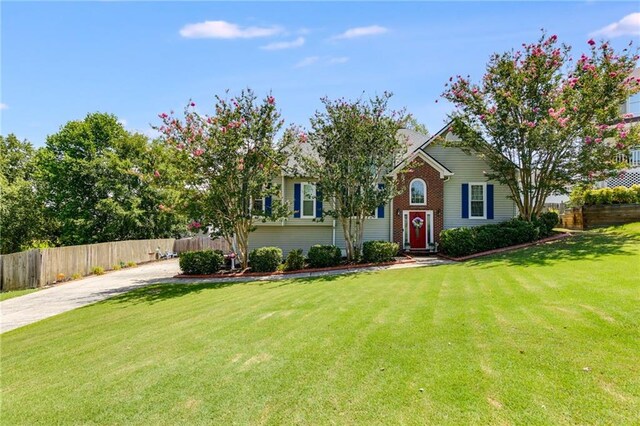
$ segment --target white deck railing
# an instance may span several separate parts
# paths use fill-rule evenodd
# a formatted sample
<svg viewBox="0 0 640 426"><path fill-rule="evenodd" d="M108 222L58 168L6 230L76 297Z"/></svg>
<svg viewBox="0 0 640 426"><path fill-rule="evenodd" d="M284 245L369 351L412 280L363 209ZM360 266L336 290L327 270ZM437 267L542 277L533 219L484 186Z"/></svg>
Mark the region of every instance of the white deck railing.
<svg viewBox="0 0 640 426"><path fill-rule="evenodd" d="M627 163L629 167L640 167L640 149L634 149L636 150L631 150L628 156L622 155L618 156L618 161Z"/></svg>

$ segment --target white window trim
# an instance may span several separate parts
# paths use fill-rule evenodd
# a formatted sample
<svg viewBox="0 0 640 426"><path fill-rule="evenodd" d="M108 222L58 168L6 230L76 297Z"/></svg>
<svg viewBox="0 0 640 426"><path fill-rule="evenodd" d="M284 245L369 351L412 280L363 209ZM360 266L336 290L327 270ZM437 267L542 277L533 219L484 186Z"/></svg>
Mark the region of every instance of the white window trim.
<svg viewBox="0 0 640 426"><path fill-rule="evenodd" d="M300 188L300 218L307 219L316 217L316 211L317 191L317 187L315 183L307 182L302 182ZM313 186L313 196L312 200L313 202L313 206L312 215L304 215L304 200L305 202L304 193L304 185L309 185Z"/></svg>
<svg viewBox="0 0 640 426"><path fill-rule="evenodd" d="M487 186L486 182L469 182L468 185L469 186L468 203L469 219L478 220L486 220L487 216L487 197L486 186ZM472 210L471 206L472 200L472 186L483 186L483 216L472 216Z"/></svg>
<svg viewBox="0 0 640 426"><path fill-rule="evenodd" d="M427 187L426 183L423 179L419 178L415 178L411 180L409 187L409 204L412 206L426 206L427 204ZM417 181L423 183L424 193L424 202L422 203L414 203L412 200L412 191L411 191L413 183Z"/></svg>

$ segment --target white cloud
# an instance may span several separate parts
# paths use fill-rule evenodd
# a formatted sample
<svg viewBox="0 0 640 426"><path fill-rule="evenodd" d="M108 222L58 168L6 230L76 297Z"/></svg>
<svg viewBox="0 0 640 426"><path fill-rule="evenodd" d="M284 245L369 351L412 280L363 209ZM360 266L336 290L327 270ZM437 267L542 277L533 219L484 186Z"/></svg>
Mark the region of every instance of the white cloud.
<svg viewBox="0 0 640 426"><path fill-rule="evenodd" d="M320 58L321 57L315 56L310 56L312 57L307 57L302 60L295 65L296 68L305 67L313 64L318 62Z"/></svg>
<svg viewBox="0 0 640 426"><path fill-rule="evenodd" d="M640 12L632 13L625 16L620 20L610 24L590 34L590 36L603 36L609 38L613 38L623 36L640 36Z"/></svg>
<svg viewBox="0 0 640 426"><path fill-rule="evenodd" d="M305 37L298 37L297 39L291 41L273 42L261 47L266 50L279 50L300 47L305 43Z"/></svg>
<svg viewBox="0 0 640 426"><path fill-rule="evenodd" d="M199 23L185 25L180 31L181 36L187 38L213 38L224 39L247 38L252 38L273 36L282 32L282 28L276 26L268 27L241 27L236 24L224 21L207 21Z"/></svg>
<svg viewBox="0 0 640 426"><path fill-rule="evenodd" d="M3 103L0 103L0 110L5 110L9 108L7 104Z"/></svg>
<svg viewBox="0 0 640 426"><path fill-rule="evenodd" d="M349 39L366 36L378 35L383 34L388 32L387 28L377 25L371 25L373 26L351 28L347 30L343 33L332 38L335 39Z"/></svg>
<svg viewBox="0 0 640 426"><path fill-rule="evenodd" d="M340 64L345 63L350 59L347 57L330 57L328 61L329 64Z"/></svg>

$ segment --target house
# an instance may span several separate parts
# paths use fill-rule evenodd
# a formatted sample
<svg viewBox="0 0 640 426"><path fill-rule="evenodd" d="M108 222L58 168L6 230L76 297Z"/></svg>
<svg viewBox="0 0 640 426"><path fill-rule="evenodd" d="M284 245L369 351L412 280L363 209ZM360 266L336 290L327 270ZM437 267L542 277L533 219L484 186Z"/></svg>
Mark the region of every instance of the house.
<svg viewBox="0 0 640 426"><path fill-rule="evenodd" d="M421 251L434 248L439 241L439 234L444 229L501 222L512 218L518 213L515 204L509 197L509 189L497 182L487 181L484 172L489 168L482 159L474 155L469 155L457 148L442 146L441 137L451 140L453 136L446 127L431 137L409 130L401 130L400 134L408 138L409 148L406 156L391 173L404 173L404 191L384 206L380 206L366 222L364 240L380 240L397 242L402 249ZM346 249L341 225L330 217L322 219L323 201L313 182L299 177L281 176L279 182L281 193L280 197L289 202L294 211L292 216L276 222L257 223L257 229L250 235L250 249L266 246L276 246L282 248L284 253L300 248L306 252L314 244L331 244ZM269 209L272 199L258 200L256 207ZM411 164L411 169L403 171L406 164Z"/></svg>
<svg viewBox="0 0 640 426"><path fill-rule="evenodd" d="M622 162L626 162L628 166L618 177L610 178L596 185L601 188L606 187L612 187L621 186L630 187L636 184L640 184L640 147L630 149L628 157L618 159ZM632 126L640 125L640 93L636 93L628 98L626 102L620 107L621 115L632 114L632 118L625 120ZM631 75L636 78L640 78L640 68L636 68Z"/></svg>

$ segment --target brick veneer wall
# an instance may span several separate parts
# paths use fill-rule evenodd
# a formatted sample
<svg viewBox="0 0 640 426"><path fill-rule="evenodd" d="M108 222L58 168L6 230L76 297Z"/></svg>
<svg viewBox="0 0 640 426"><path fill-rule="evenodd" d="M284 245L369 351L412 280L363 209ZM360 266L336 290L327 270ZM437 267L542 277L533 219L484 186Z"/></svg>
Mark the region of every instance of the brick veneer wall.
<svg viewBox="0 0 640 426"><path fill-rule="evenodd" d="M444 198L443 182L438 171L418 157L413 163L413 167L404 174L404 192L394 198L393 207L393 240L399 244L402 250L402 238L403 234L402 229L402 210L433 210L433 233L435 241L439 242L439 235L443 228ZM411 206L409 185L414 178L420 178L425 181L427 188L426 206ZM401 211L399 216L395 213L398 209Z"/></svg>

